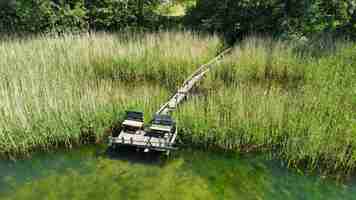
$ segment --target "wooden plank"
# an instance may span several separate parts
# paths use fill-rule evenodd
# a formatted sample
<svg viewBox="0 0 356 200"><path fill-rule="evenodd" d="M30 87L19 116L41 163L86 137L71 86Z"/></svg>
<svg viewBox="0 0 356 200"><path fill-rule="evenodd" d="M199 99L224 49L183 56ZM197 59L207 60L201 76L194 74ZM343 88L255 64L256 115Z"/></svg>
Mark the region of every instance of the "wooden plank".
<svg viewBox="0 0 356 200"><path fill-rule="evenodd" d="M182 87L178 89L177 93L175 94L164 104L161 107L156 113L157 114L168 114L176 109L181 102L186 98L188 94L197 82L201 80L207 72L209 72L213 65L220 60L228 53L231 51L231 48L228 48L221 53L216 57L206 64L205 64L200 67L189 77L185 80Z"/></svg>

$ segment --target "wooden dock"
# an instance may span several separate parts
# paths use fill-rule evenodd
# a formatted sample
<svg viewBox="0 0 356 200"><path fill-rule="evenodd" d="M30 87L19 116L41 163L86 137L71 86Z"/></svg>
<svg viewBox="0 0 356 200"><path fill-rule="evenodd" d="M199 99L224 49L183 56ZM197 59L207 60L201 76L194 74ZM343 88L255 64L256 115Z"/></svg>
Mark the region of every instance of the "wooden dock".
<svg viewBox="0 0 356 200"><path fill-rule="evenodd" d="M174 121L174 125L170 124L169 126L163 126L162 128L163 134L158 137L149 133L149 130L144 129L139 127L134 133L128 133L124 131L121 131L118 137L110 137L109 140L110 145L130 146L142 149L146 152L153 150L165 152L169 155L170 150L175 150L176 148L174 146L177 136L177 128ZM206 64L201 66L190 76L185 80L183 84L173 96L164 104L160 108L156 113L156 116L163 116L170 120L170 114L185 100L189 93L196 84L198 82L210 71L213 66L227 54L231 51L231 48L225 50L216 57ZM173 127L173 130L171 130L164 132L166 127Z"/></svg>

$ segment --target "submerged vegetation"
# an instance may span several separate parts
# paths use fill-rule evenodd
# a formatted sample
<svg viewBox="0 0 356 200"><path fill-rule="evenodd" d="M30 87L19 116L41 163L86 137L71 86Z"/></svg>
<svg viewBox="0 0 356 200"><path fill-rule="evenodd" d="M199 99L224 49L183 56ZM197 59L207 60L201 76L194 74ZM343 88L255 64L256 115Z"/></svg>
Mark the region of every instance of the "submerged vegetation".
<svg viewBox="0 0 356 200"><path fill-rule="evenodd" d="M29 159L14 162L0 159L0 195L2 200L34 200L46 198L53 200L71 199L75 200L120 199L160 200L163 198L167 200L180 199L191 200L203 198L207 200L224 199L242 200L249 199L280 200L286 199L291 200L309 199L318 200L353 200L356 193L355 184L349 183L341 184L331 180L325 180L320 177L299 175L293 171L280 166L278 161L272 160L266 160L264 156L256 154L240 155L234 153L210 152L186 149L175 152L167 159L161 159L156 156L130 152L122 152L107 155L105 145L99 145L93 146L89 145L68 151L62 150L46 153L36 153Z"/></svg>
<svg viewBox="0 0 356 200"><path fill-rule="evenodd" d="M290 166L303 166L315 171L320 165L325 173L336 172L346 174L355 171L356 165L356 77L356 44L345 41L314 42L302 41L282 41L251 37L235 45L233 52L217 65L204 81L196 87L192 96L174 115L178 123L180 138L184 143L209 148L219 148L244 152L254 150L272 152L286 160ZM212 58L221 50L221 43L217 36L203 36L188 32L164 32L153 34L94 34L78 36L68 35L64 37L38 37L27 40L5 40L0 42L0 100L0 155L28 154L34 148L44 149L64 144L69 147L82 142L84 136L94 136L98 140L102 139L106 129L120 120L125 109L136 109L145 110L147 118L157 109L190 73L200 65Z"/></svg>

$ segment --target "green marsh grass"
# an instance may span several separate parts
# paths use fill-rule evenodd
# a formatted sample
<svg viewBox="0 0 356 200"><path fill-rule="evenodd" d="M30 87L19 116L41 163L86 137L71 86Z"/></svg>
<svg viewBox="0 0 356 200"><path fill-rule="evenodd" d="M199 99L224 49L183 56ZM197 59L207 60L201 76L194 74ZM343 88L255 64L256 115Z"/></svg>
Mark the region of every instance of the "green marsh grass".
<svg viewBox="0 0 356 200"><path fill-rule="evenodd" d="M305 42L280 41L266 38L250 37L235 46L233 52L222 60L195 89L191 97L174 113L180 132L180 141L186 144L207 148L218 148L240 152L253 151L264 151L271 152L283 159L292 167L303 167L312 171L319 170L326 173L350 174L356 170L356 44L345 41L333 41L332 48L318 48ZM67 147L79 143L83 134L93 135L99 139L103 137L106 129L121 120L125 109L137 109L146 111L146 121L184 80L191 73L200 65L214 57L220 49L221 43L217 36L204 36L188 32L163 32L154 34L110 34L100 33L89 35L75 36L69 35L57 38L41 37L25 40L16 39L0 42L0 73L1 77L0 88L0 154L12 154L25 153L34 148L50 148L64 143Z"/></svg>
<svg viewBox="0 0 356 200"><path fill-rule="evenodd" d="M69 35L62 37L38 37L24 40L20 39L2 40L0 44L0 114L0 154L5 155L26 154L32 149L36 148L45 149L61 145L69 147L80 142L82 134L100 138L108 127L116 121L120 120L126 109L145 110L148 116L153 113L167 98L170 94L163 88L157 85L168 82L167 77L181 79L187 74L198 64L207 60L209 55L213 55L219 43L217 37L204 37L187 32L183 33L163 32L156 34L126 34L114 35L102 33L81 36ZM152 79L146 77L152 77L157 83L146 83ZM179 77L174 76L178 71ZM161 71L166 72L163 77Z"/></svg>
<svg viewBox="0 0 356 200"><path fill-rule="evenodd" d="M296 43L256 38L249 38L236 47L231 55L219 64L200 86L205 91L205 95L194 97L176 113L186 140L199 146L208 146L241 151L257 150L262 151L271 150L279 156L285 159L289 166L306 168L312 171L321 171L327 173L349 174L355 171L356 163L356 108L356 44L335 41L337 48L328 53L320 52L323 56L313 56L305 52L301 53Z"/></svg>

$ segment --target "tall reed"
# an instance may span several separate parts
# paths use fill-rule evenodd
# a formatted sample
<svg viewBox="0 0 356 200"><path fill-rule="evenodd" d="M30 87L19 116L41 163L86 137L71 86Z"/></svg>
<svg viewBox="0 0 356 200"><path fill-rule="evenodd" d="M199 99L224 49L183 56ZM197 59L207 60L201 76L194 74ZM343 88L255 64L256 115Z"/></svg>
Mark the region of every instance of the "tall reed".
<svg viewBox="0 0 356 200"><path fill-rule="evenodd" d="M135 109L144 110L152 114L169 95L165 90L153 84L142 82L146 80L144 73L162 82L170 82L161 73L165 72L172 77L178 73L181 78L192 69L196 63L205 61L217 49L218 41L217 37L204 37L189 33L162 32L157 34L124 34L116 35L102 33L78 36L72 35L67 35L63 37L39 37L28 39L21 39L1 40L0 45L0 144L0 154L14 154L25 153L34 148L47 148L64 144L69 147L74 143L79 143L83 134L88 134L100 138L106 128L122 117L124 110L129 109ZM132 78L131 84L121 82ZM105 73L114 75L108 78ZM170 63L165 63L168 59Z"/></svg>
<svg viewBox="0 0 356 200"><path fill-rule="evenodd" d="M178 111L174 113L180 132L180 137L185 144L239 151L255 150L273 152L295 167L303 166L311 170L321 170L328 172L352 173L356 169L356 44L349 42L333 41L332 50L323 47L317 55L310 44L304 42L282 41L265 38L250 37L235 46L233 52L218 63L202 82L196 86L188 102L180 106ZM116 35L103 33L78 36L69 35L62 37L42 37L25 40L18 39L0 40L0 154L26 153L31 149L38 147L45 149L63 144L70 146L75 143L80 143L82 134L93 135L98 138L102 138L104 130L122 119L125 109L137 109L145 111L147 122L155 111L181 83L185 78L199 66L215 56L220 48L220 40L215 36L204 36L188 32L162 32L154 34L125 33Z"/></svg>
<svg viewBox="0 0 356 200"><path fill-rule="evenodd" d="M243 150L271 150L287 160L289 165L297 167L302 166L312 170L320 170L327 172L352 173L356 167L356 108L356 77L356 44L334 41L339 48L331 54L315 57L305 53L301 54L295 43L256 38L249 38L237 46L231 55L221 62L203 83L199 86L205 89L205 95L192 98L176 115L180 123L184 138L194 144L219 147L224 149Z"/></svg>

